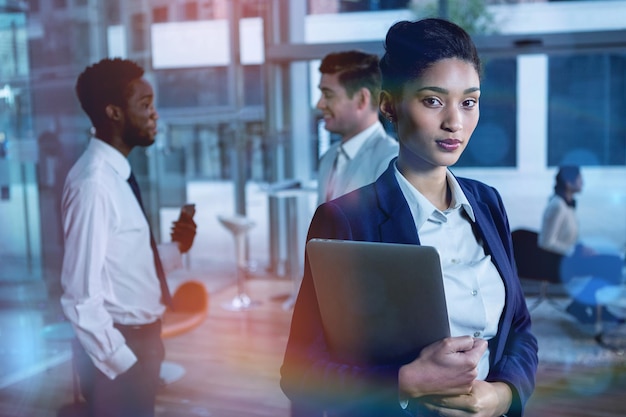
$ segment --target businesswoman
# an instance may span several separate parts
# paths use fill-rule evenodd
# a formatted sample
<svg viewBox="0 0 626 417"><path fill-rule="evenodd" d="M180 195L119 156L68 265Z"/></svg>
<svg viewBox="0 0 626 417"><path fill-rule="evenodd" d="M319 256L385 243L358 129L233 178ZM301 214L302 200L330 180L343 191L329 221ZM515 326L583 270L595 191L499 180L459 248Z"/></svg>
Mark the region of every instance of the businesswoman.
<svg viewBox="0 0 626 417"><path fill-rule="evenodd" d="M306 260L304 277L294 309L292 324L281 373L281 387L291 401L293 416L482 416L523 416L525 405L534 388L537 362L537 342L531 331L530 319L514 265L508 220L500 196L494 188L473 180L455 177L448 168L456 163L466 147L479 119L480 78L481 64L474 44L466 32L456 25L442 19L426 19L421 21L396 23L387 31L385 53L380 64L383 76L380 110L395 126L400 144L398 156L375 182L318 207L310 226L308 238L329 238L436 246L441 258L450 326L452 336L428 346L410 363L344 363L337 361L327 349L309 265Z"/></svg>

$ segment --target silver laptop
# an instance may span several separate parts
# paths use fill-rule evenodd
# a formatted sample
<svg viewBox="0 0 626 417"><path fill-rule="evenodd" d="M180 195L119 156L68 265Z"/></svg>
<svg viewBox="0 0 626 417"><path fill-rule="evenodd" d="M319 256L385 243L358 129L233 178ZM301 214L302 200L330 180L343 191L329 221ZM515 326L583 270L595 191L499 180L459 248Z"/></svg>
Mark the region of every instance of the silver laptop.
<svg viewBox="0 0 626 417"><path fill-rule="evenodd" d="M428 246L337 240L311 239L305 247L309 261L327 343L333 357L348 363L408 363L416 358L423 347L450 335L440 260L437 250Z"/></svg>

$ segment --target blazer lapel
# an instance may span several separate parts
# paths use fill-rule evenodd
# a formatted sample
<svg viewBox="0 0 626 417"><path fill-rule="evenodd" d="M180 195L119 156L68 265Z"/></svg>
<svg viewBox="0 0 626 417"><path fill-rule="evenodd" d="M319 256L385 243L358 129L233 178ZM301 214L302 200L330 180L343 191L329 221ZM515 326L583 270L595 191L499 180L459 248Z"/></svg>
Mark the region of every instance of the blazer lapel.
<svg viewBox="0 0 626 417"><path fill-rule="evenodd" d="M474 194L461 184L462 187L474 211L476 218L476 222L474 226L477 230L479 235L483 239L486 252L492 256L493 261L504 280L507 284L507 278L513 276L513 271L510 264L508 256L502 243L502 236L498 233L488 207L484 202L477 200Z"/></svg>
<svg viewBox="0 0 626 417"><path fill-rule="evenodd" d="M410 210L402 192L395 178L395 157L388 168L374 184L381 216L379 226L382 242L395 243L420 244L419 239ZM513 273L508 256L502 243L502 238L496 228L487 204L477 199L473 192L460 182L462 188L474 210L476 221L474 225L479 235L483 240L487 253L491 255L495 264L503 277L510 277Z"/></svg>
<svg viewBox="0 0 626 417"><path fill-rule="evenodd" d="M510 259L502 243L502 239L507 237L499 234L486 203L476 200L476 196L461 184L462 187L470 203L475 210L476 222L474 226L478 234L483 238L486 253L491 255L492 259L502 278L505 286L505 306L500 323L504 327L500 329L500 333L507 333L516 308L516 299L514 296L515 291L510 291L511 287L515 286L514 281L518 279L513 270ZM506 344L498 342L499 336L490 341L490 348L493 349L492 353L492 357L499 359L502 355Z"/></svg>
<svg viewBox="0 0 626 417"><path fill-rule="evenodd" d="M377 196L379 208L381 212L381 219L379 226L381 241L388 243L419 244L419 239L412 215L403 194L395 177L395 163L396 157L390 163L388 168L379 178L375 183L375 188Z"/></svg>

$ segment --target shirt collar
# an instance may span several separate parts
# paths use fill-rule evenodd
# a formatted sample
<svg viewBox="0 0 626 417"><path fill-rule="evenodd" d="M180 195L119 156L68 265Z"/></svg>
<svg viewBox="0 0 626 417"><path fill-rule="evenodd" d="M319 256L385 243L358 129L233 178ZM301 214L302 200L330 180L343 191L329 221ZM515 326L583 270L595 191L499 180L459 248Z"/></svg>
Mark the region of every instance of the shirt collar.
<svg viewBox="0 0 626 417"><path fill-rule="evenodd" d="M475 216L472 208L467 198L459 184L455 176L448 170L446 171L448 184L451 188L452 196L451 208L455 208L455 209L460 207L464 209L472 222L475 222Z"/></svg>
<svg viewBox="0 0 626 417"><path fill-rule="evenodd" d="M126 180L130 177L131 169L128 159L119 151L108 143L96 137L92 137L88 145L90 147L107 163L125 180Z"/></svg>
<svg viewBox="0 0 626 417"><path fill-rule="evenodd" d="M372 124L372 125L351 138L345 142L341 144L344 152L348 159L353 159L366 141L376 130L383 128L381 123L378 121Z"/></svg>
<svg viewBox="0 0 626 417"><path fill-rule="evenodd" d="M408 181L399 171L396 164L394 164L395 175L400 187L413 215L418 231L422 225L435 213L440 217L442 213L435 206L414 187ZM451 172L447 169L446 174L446 178L451 191L452 198L450 206L448 210L464 209L471 221L475 223L475 218L473 210L461 188L457 180Z"/></svg>

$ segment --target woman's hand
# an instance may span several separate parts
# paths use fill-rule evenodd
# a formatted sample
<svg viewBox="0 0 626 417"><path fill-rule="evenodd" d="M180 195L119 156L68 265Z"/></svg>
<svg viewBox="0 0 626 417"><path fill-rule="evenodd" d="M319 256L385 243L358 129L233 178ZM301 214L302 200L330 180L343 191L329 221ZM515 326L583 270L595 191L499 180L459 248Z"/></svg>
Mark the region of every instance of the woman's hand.
<svg viewBox="0 0 626 417"><path fill-rule="evenodd" d="M510 387L506 384L502 382L495 382L491 383L479 380L475 380L472 385L470 393L456 396L441 396L423 397L419 400L423 406L428 409L435 412L437 416L454 417L496 417L504 415L510 407L512 399L512 393Z"/></svg>
<svg viewBox="0 0 626 417"><path fill-rule="evenodd" d="M477 367L482 356L487 348L487 342L482 339L477 339L470 336L462 336L443 339L424 348L417 359L412 362L401 367L399 371L399 388L401 395L407 398L414 398L433 395L453 396L470 394L478 372Z"/></svg>

